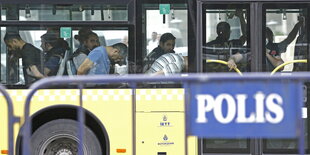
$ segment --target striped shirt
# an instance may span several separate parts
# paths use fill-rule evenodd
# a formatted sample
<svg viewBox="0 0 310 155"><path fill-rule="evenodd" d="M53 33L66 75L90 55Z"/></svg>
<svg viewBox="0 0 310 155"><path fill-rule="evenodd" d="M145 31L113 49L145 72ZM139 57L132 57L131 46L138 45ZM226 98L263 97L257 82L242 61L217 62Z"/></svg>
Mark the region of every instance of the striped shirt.
<svg viewBox="0 0 310 155"><path fill-rule="evenodd" d="M163 70L164 74L167 75L178 73L180 73L183 69L185 64L184 61L183 57L181 55L173 53L168 53L161 56L152 64L150 69L144 73L149 74L150 74Z"/></svg>

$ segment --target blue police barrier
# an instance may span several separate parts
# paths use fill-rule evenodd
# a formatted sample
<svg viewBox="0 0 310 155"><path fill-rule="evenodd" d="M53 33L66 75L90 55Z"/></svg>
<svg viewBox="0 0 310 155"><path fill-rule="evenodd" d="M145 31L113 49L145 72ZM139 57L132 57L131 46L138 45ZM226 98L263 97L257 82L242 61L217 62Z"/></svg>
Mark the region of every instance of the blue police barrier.
<svg viewBox="0 0 310 155"><path fill-rule="evenodd" d="M35 83L31 87L25 103L25 125L23 149L23 154L30 154L31 120L29 116L31 98L37 90L51 86L65 84L78 85L80 90L83 89L83 85L87 83L129 83L131 88L135 88L137 83L144 82L165 82L169 81L182 83L185 89L186 131L186 135L196 135L199 137L215 137L220 138L235 137L239 137L249 138L253 137L262 138L278 138L299 137L299 150L300 154L304 154L304 143L303 126L301 114L301 108L303 105L303 95L302 86L303 82L310 80L310 74L300 72L290 76L279 76L281 75L270 76L265 73L252 73L241 75L223 73L209 74L174 75L168 77L158 76L152 76L131 75L119 77L106 75L96 76L60 77L46 78ZM84 122L81 96L78 116L79 120L80 128ZM79 129L79 140L82 140L83 130ZM81 149L81 144L78 148Z"/></svg>
<svg viewBox="0 0 310 155"><path fill-rule="evenodd" d="M297 81L291 82L278 80L274 81L258 80L245 82L245 81L241 79L237 81L212 81L204 83L198 82L192 82L189 89L191 94L190 99L190 109L188 110L190 118L188 133L194 135L201 137L222 138L291 138L297 137L300 114L300 106L303 101L298 93L302 91L302 83Z"/></svg>

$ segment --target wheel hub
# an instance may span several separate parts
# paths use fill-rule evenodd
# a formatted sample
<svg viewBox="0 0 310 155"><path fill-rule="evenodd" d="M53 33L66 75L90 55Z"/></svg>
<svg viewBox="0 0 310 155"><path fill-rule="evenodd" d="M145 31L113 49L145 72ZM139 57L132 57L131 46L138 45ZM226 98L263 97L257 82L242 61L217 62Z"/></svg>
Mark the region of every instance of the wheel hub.
<svg viewBox="0 0 310 155"><path fill-rule="evenodd" d="M73 155L71 151L67 149L63 149L59 150L56 154L57 155Z"/></svg>
<svg viewBox="0 0 310 155"><path fill-rule="evenodd" d="M42 154L47 155L74 155L78 153L78 144L73 137L65 136L64 135L60 136L59 135L55 137L53 137L46 142L44 146L43 144L42 150ZM85 154L84 150L82 150L84 154Z"/></svg>

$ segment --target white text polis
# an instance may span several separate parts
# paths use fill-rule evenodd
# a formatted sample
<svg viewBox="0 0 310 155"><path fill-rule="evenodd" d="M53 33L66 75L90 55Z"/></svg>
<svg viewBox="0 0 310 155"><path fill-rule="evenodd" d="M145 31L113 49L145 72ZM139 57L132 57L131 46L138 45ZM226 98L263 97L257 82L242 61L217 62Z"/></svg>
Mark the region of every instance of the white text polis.
<svg viewBox="0 0 310 155"><path fill-rule="evenodd" d="M197 114L196 123L207 123L208 119L206 115L208 113L213 113L214 117L219 123L226 124L230 123L234 121L237 123L270 123L275 124L279 123L283 120L284 116L283 103L283 98L279 94L275 93L265 94L261 91L257 91L253 96L249 96L245 94L237 94L234 96L225 93L214 96L207 94L200 94L196 95L197 103ZM255 104L255 110L248 112L246 111L246 107L249 103L247 101L249 97L253 97ZM223 102L227 104L227 113L223 114Z"/></svg>

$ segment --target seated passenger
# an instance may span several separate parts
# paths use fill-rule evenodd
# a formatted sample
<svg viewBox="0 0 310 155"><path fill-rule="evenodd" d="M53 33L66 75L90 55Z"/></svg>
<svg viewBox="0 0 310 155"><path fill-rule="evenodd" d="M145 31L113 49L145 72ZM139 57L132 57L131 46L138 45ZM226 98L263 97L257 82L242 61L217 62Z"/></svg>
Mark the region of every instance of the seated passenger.
<svg viewBox="0 0 310 155"><path fill-rule="evenodd" d="M118 63L122 61L127 58L127 46L122 43L118 43L111 46L100 46L92 50L84 61L78 69L77 74L80 75L87 75L85 74L92 75L109 74L110 70L110 67L111 63Z"/></svg>
<svg viewBox="0 0 310 155"><path fill-rule="evenodd" d="M78 69L79 67L87 57L87 56L91 50L92 50L100 45L98 35L96 33L92 32L88 32L84 37L85 37L82 45L73 53L72 58L75 68Z"/></svg>
<svg viewBox="0 0 310 155"><path fill-rule="evenodd" d="M39 79L43 78L45 76L41 73L43 73L43 69L41 64L41 50L28 43L27 43L23 40L22 39L18 33L13 33L15 32L9 33L10 32L6 33L4 37L4 41L6 44L9 51L14 51L20 55L22 59L23 72L25 80L25 84L28 85L34 82Z"/></svg>
<svg viewBox="0 0 310 155"><path fill-rule="evenodd" d="M170 33L166 33L161 36L160 41L158 47L155 48L151 53L147 55L143 61L143 73L144 73L149 70L152 65L156 59L157 59L161 56L167 53L175 53L174 49L175 45L175 40L176 38Z"/></svg>
<svg viewBox="0 0 310 155"><path fill-rule="evenodd" d="M185 67L185 60L181 55L173 53L168 53L159 57L152 65L149 70L145 72L146 74L157 75L169 75L179 73L183 72L182 71Z"/></svg>
<svg viewBox="0 0 310 155"><path fill-rule="evenodd" d="M44 75L47 76L54 76L57 74L59 67L61 59L63 58L66 51L70 49L67 42L62 38L60 38L56 37L56 35L52 33L47 33L41 36L41 47L44 51L45 52L44 71Z"/></svg>
<svg viewBox="0 0 310 155"><path fill-rule="evenodd" d="M87 27L84 27L80 29L77 35L74 36L75 40L77 40L79 42L77 46L78 46L78 48L82 47L83 44L88 33L92 32L92 31L91 29Z"/></svg>
<svg viewBox="0 0 310 155"><path fill-rule="evenodd" d="M218 35L216 39L207 43L206 45L206 49L203 51L206 56L206 59L216 59L221 60L228 61L228 67L231 69L237 66L235 65L233 61L229 61L231 56L237 54L237 55L247 53L245 52L247 51L243 52L240 50L243 46L246 41L246 29L245 31L246 24L245 20L243 16L243 13L241 9L237 9L234 15L235 15L239 18L241 26L242 34L239 39L237 39L229 40L230 36L231 30L229 23L225 22L221 22L217 24L217 35ZM227 67L223 68L219 67L218 70L214 69L218 67L218 66L207 64L204 60L204 65L207 72L218 71L227 71ZM231 62L232 64L229 63Z"/></svg>

